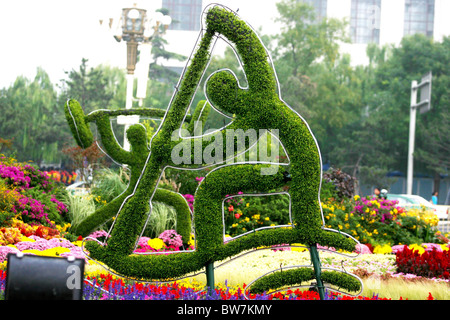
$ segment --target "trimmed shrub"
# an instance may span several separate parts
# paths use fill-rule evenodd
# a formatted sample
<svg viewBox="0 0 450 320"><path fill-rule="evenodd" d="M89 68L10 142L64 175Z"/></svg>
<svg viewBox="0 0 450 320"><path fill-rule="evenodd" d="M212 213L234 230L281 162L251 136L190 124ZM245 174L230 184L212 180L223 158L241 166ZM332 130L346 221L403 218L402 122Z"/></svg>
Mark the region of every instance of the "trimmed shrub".
<svg viewBox="0 0 450 320"><path fill-rule="evenodd" d="M289 243L300 243L312 246L319 244L349 251L355 249L355 242L351 239L323 229L319 199L321 163L317 144L306 122L280 99L275 75L266 51L257 35L233 13L215 5L206 14L206 28L202 32L202 38L177 90L162 124L152 140L150 154L144 151L143 134L136 125L130 127L127 133L131 146L130 154L110 142L103 140L110 133L108 117L100 113L90 115L96 122L107 151L112 153L113 159L129 164L132 170L130 197L120 200L121 210L105 247L93 242L86 243L92 258L102 261L116 271L128 276L146 279L164 279L176 277L199 270L209 263L227 258L252 248ZM213 74L206 83L206 93L209 100L217 108L234 115L233 123L226 129L278 130L280 140L286 150L291 162L289 167L283 166L256 164L236 164L220 167L209 172L197 188L194 204L194 213L196 248L194 252L162 256L136 256L131 254L144 223L150 199L155 200L159 192L158 181L167 166L181 167L171 157L173 149L182 141L173 137L173 133L181 127L185 116L210 57L209 49L217 33L235 44L242 61L249 85L248 89L240 89L234 75L226 71L219 71ZM225 196L240 192L267 192L284 187L288 182L294 227L267 229L252 233L225 244L223 240L222 201ZM182 203L174 196L174 205ZM109 212L96 221L104 221ZM192 147L192 142L195 138L186 140ZM202 139L202 146L210 145ZM220 133L224 138L226 134L223 129ZM177 230L180 225L177 220Z"/></svg>

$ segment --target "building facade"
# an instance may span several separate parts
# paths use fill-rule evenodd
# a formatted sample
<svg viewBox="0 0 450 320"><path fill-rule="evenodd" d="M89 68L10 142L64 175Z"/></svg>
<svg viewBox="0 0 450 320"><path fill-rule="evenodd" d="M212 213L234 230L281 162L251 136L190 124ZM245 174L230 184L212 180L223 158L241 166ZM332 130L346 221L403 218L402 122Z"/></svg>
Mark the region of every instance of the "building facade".
<svg viewBox="0 0 450 320"><path fill-rule="evenodd" d="M404 36L417 33L421 33L440 42L444 36L450 35L450 20L444 14L450 12L450 0L297 0L311 5L314 9L318 20L326 17L344 19L348 22L348 33L352 43L341 44L342 51L350 54L354 65L367 64L366 48L369 43L375 43L379 45L399 44ZM159 0L154 3L168 9L174 21L167 34L169 45L168 49L178 53L188 55L196 40L201 26L201 14L204 8L215 1L205 0ZM236 11L256 29L265 34L276 34L280 27L274 21L278 13L276 7L277 0L264 1L250 0L243 1L233 0L222 0L220 3ZM181 67L182 63L170 62L177 64Z"/></svg>

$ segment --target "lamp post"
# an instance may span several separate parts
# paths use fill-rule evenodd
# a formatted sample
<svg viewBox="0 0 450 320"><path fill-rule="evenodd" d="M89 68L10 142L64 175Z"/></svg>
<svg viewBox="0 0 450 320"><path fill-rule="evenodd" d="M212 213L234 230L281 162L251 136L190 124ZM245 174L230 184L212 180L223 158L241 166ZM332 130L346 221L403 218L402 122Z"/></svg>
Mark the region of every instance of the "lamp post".
<svg viewBox="0 0 450 320"><path fill-rule="evenodd" d="M123 8L121 17L119 21L120 28L118 30L118 34L113 35L117 42L126 41L127 47L127 70L126 109L131 109L133 101L133 93L135 73L137 59L138 45L141 44L145 45L145 54L141 55L146 73L144 71L138 80L139 84L138 96L140 99L140 105L142 105L142 101L145 97L146 87L147 86L150 50L150 41L157 35L163 34L167 29L171 22L171 17L160 12L154 12L151 16L147 15L147 10L138 8L135 5L131 8ZM131 116L118 116L117 123L125 125L124 132L124 143L123 148L130 151L130 145L126 136L126 131L130 125L134 124L139 122L139 115Z"/></svg>

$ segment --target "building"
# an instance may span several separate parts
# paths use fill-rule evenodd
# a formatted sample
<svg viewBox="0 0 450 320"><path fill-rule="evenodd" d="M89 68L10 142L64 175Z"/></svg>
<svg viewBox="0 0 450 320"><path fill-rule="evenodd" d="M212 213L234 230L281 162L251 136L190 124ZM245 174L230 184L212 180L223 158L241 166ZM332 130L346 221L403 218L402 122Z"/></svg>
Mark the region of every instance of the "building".
<svg viewBox="0 0 450 320"><path fill-rule="evenodd" d="M450 35L450 20L444 14L450 12L450 1L446 0L298 0L309 4L314 8L318 19L326 17L348 20L348 33L351 40L351 44L341 44L341 50L350 54L354 65L367 64L366 48L368 43L375 43L379 45L399 44L403 36L418 33L422 33L440 42L444 36ZM187 55L197 39L200 28L200 19L203 8L216 1L204 0L159 0L161 7L169 9L174 21L167 34L167 39L170 45L168 49ZM248 0L244 1L230 0L222 0L220 3L239 13L249 23L256 29L266 34L275 34L279 28L274 20L278 13L276 7L277 1L266 1Z"/></svg>
<svg viewBox="0 0 450 320"><path fill-rule="evenodd" d="M450 0L297 0L307 3L313 7L316 13L317 19L330 18L345 19L348 23L348 33L351 43L341 43L341 52L350 54L353 65L365 65L369 62L365 51L369 43L374 43L381 46L386 45L398 46L404 36L421 33L437 41L442 41L443 37L450 35L450 20L444 15L450 11ZM165 37L169 43L167 50L179 53L189 57L198 38L201 27L201 15L204 8L215 1L205 0L160 0L155 2L156 6L167 8L174 21ZM279 29L275 20L278 14L275 0L266 1L248 0L244 1L232 0L223 0L219 2L235 11L260 33L272 35L277 33ZM432 179L426 178L414 179L413 192L428 197L432 190ZM400 179L392 188L391 192L400 193L406 193L406 187L404 179ZM167 66L180 71L185 67L186 61L167 61ZM441 181L441 190L449 190L450 181L446 179ZM224 46L218 45L215 52L219 54L223 53ZM441 194L444 199L447 194ZM369 194L372 190L366 190Z"/></svg>
<svg viewBox="0 0 450 320"><path fill-rule="evenodd" d="M366 48L368 43L375 43L381 46L390 44L398 45L404 36L417 33L421 33L437 41L441 41L444 36L450 35L450 21L444 15L445 12L450 12L450 1L444 0L327 0L327 16L342 19L346 19L349 23L349 35L351 40L351 44L343 44L341 47L343 51L351 54L353 65L369 63L366 54Z"/></svg>

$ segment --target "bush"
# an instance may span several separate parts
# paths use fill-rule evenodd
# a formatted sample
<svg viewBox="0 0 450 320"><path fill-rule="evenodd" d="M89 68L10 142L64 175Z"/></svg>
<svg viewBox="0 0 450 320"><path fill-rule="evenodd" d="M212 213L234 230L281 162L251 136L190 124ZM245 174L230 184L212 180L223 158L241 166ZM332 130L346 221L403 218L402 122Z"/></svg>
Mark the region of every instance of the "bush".
<svg viewBox="0 0 450 320"><path fill-rule="evenodd" d="M15 159L2 156L0 156L0 190L2 194L0 200L0 226L7 224L8 220L14 216L18 216L25 222L41 224L48 226L56 224L63 224L68 220L67 207L60 201L65 193L65 186L53 180L46 174L42 172L30 164L18 163Z"/></svg>
<svg viewBox="0 0 450 320"><path fill-rule="evenodd" d="M392 245L403 244L410 244L428 242L440 242L435 235L434 227L437 225L438 220L424 209L407 211L397 205L397 201L393 201L368 197L363 199L356 195L354 198L338 202L332 199L322 203L323 211L326 227L333 228L349 234L361 242L374 246L386 244Z"/></svg>
<svg viewBox="0 0 450 320"><path fill-rule="evenodd" d="M332 198L336 199L337 201L341 201L345 199L352 198L354 194L354 188L355 178L339 169L330 168L329 170L323 173L322 185L321 192L321 200Z"/></svg>

